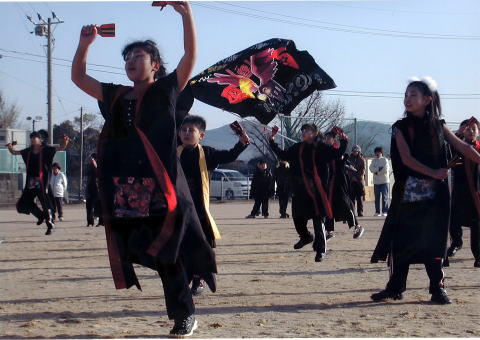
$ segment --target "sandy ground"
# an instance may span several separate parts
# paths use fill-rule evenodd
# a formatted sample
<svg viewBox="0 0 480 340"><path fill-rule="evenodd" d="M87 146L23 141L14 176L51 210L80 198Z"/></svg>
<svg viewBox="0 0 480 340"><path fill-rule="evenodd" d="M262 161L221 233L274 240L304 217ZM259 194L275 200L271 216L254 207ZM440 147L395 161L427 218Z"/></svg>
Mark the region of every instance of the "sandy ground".
<svg viewBox="0 0 480 340"><path fill-rule="evenodd" d="M298 240L291 220L278 219L276 202L271 203L271 218L244 219L251 209L250 201L211 205L224 237L218 242L217 255L219 273L217 293L208 292L195 298L199 328L194 337L202 338L273 337L480 337L480 269L473 268L473 259L469 249L469 231L465 228L465 244L446 270L446 283L453 305L441 306L430 303L427 275L422 265L411 266L405 300L373 304L368 296L384 287L388 274L386 263L370 264L369 259L378 237L384 218L365 217L360 220L367 230L361 239L354 240L344 224L336 224L337 236L330 240L327 260L321 263L314 263L314 254L310 245L295 251L292 246ZM114 290L109 266L103 228L85 228L84 206L66 206L65 222L59 222L53 236L44 236L44 227L36 227L31 216L19 215L14 210L0 210L0 269L0 338L87 338L164 337L173 325L166 315L160 279L150 270L138 267L137 272L144 290ZM366 205L366 216L373 216L372 203Z"/></svg>

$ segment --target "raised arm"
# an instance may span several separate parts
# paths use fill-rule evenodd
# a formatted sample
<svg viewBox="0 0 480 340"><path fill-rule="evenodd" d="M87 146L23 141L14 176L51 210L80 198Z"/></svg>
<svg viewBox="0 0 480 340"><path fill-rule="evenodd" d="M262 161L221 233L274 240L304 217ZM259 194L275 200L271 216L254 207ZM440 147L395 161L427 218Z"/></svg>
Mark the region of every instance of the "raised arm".
<svg viewBox="0 0 480 340"><path fill-rule="evenodd" d="M396 127L394 130L396 144L402 161L406 166L415 171L437 179L443 179L447 178L448 174L448 170L445 168L437 169L433 169L423 164L416 159L412 156L408 145L404 137L402 132Z"/></svg>
<svg viewBox="0 0 480 340"><path fill-rule="evenodd" d="M12 143L10 143L6 145L7 148L9 152L13 155L19 155L22 153L19 151L17 151L13 149L13 147Z"/></svg>
<svg viewBox="0 0 480 340"><path fill-rule="evenodd" d="M196 31L191 7L189 3L185 1L167 1L167 4L172 6L182 17L184 33L184 54L179 63L176 70L177 71L178 91L182 91L185 87L191 75L196 60L197 52Z"/></svg>
<svg viewBox="0 0 480 340"><path fill-rule="evenodd" d="M59 146L55 148L55 150L56 152L60 151L64 151L68 145L70 141L70 138L68 137L69 136L63 135L63 137L62 141L61 141Z"/></svg>
<svg viewBox="0 0 480 340"><path fill-rule="evenodd" d="M82 26L79 43L76 53L72 62L71 77L72 81L83 91L98 100L103 101L103 97L102 88L100 82L86 74L86 65L88 50L95 39L98 32L96 25Z"/></svg>
<svg viewBox="0 0 480 340"><path fill-rule="evenodd" d="M480 155L474 148L474 147L465 142L458 138L455 134L450 131L446 125L443 126L445 140L451 145L459 152L467 158L476 163L480 163Z"/></svg>

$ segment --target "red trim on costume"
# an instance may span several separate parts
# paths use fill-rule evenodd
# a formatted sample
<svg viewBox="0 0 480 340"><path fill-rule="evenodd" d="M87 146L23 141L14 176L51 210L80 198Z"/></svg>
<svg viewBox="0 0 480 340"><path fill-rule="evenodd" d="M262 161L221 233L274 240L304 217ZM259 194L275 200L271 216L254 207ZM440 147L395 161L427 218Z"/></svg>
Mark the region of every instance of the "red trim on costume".
<svg viewBox="0 0 480 340"><path fill-rule="evenodd" d="M327 217L331 219L333 218L333 214L331 205L323 186L323 185L319 176L316 164L316 152L314 152L313 155L313 165L314 181L319 192L324 206Z"/></svg>
<svg viewBox="0 0 480 340"><path fill-rule="evenodd" d="M320 215L320 214L317 202L315 195L311 190L310 186L306 178L306 177L304 169L304 165L302 157L304 147L304 143L303 142L300 146L299 155L299 159L302 176L303 182L304 180L304 185L306 189L308 195L312 198L315 211L316 216Z"/></svg>

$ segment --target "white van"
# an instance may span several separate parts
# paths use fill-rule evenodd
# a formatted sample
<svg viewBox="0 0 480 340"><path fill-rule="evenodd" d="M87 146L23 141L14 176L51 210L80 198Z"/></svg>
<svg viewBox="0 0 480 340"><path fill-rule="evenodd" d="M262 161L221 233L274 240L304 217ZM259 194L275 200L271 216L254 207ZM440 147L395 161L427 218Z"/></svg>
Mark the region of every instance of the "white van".
<svg viewBox="0 0 480 340"><path fill-rule="evenodd" d="M247 199L249 195L250 186L250 182L248 178L244 175L238 171L234 170L222 169L217 169L213 171L212 176L210 182L210 197L218 199L225 199L232 200L236 198L242 198Z"/></svg>

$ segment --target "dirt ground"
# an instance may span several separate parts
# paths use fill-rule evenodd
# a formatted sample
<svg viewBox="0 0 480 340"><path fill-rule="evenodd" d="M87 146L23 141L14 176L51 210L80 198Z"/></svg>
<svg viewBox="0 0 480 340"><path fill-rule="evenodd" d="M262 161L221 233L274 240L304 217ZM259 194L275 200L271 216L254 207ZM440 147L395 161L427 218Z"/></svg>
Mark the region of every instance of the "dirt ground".
<svg viewBox="0 0 480 340"><path fill-rule="evenodd" d="M355 241L345 224L336 224L337 236L329 241L327 259L320 263L314 263L314 254L310 245L300 250L292 249L297 237L291 219L278 219L278 202L270 203L271 218L244 219L252 207L252 202L212 203L212 211L224 236L217 246L218 289L216 293L207 292L194 298L199 327L193 336L199 338L329 337L480 337L480 269L475 269L469 246L469 230L464 228L464 247L451 261L450 267L445 269L447 290L455 303L443 306L430 303L427 275L422 265L411 266L407 290L402 301L376 303L370 302L370 295L386 286L388 272L385 263L370 264L369 260L385 218L364 217L359 220L366 230L362 238ZM0 211L0 312L0 338L157 338L166 336L172 326L166 315L161 282L152 270L136 267L143 290L115 290L110 271L103 228L86 228L84 206L66 206L65 221L57 223L56 231L50 236L44 236L44 227L35 226L33 217L17 214L13 209ZM371 202L366 205L366 216L374 215Z"/></svg>

